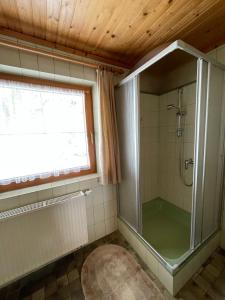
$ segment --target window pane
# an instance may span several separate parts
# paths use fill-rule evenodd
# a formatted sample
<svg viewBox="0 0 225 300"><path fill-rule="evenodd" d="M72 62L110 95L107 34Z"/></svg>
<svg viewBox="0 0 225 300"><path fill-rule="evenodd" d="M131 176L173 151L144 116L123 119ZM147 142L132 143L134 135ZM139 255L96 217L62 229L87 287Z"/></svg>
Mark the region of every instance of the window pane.
<svg viewBox="0 0 225 300"><path fill-rule="evenodd" d="M46 177L72 171L78 172L82 169L90 169L90 162L88 152L85 106L85 95L83 91L70 90L8 81L0 81L0 142L1 146L0 151L0 183L5 184L15 181L17 182Z"/></svg>

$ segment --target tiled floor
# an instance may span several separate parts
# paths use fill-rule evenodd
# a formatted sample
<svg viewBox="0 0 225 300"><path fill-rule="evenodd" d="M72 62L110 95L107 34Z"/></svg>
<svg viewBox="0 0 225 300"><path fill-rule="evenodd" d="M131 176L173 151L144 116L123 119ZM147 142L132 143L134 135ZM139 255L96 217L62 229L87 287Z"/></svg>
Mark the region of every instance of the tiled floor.
<svg viewBox="0 0 225 300"><path fill-rule="evenodd" d="M19 299L30 300L71 300L79 300L84 298L80 281L80 273L83 262L90 252L100 245L107 243L111 243L120 245L126 248L137 260L143 268L163 292L167 299L172 299L166 290L141 260L119 232L115 232L110 235L99 240L73 253L51 265L42 269L2 290L0 290L0 300L15 300Z"/></svg>
<svg viewBox="0 0 225 300"><path fill-rule="evenodd" d="M173 298L161 284L158 280L141 260L119 232L115 232L110 235L99 240L85 247L34 273L1 290L0 291L0 300L16 300L20 299L29 300L79 300L84 298L80 281L80 274L83 262L90 252L100 245L107 243L111 243L120 245L124 247L136 258L138 262L161 290L165 296L165 300L179 299L188 300L220 300L225 299L225 253L222 249L215 252L196 274L184 287L178 294L176 298Z"/></svg>
<svg viewBox="0 0 225 300"><path fill-rule="evenodd" d="M220 300L225 299L225 251L218 249L206 262L200 269L192 278L182 289L177 296L178 299L189 300Z"/></svg>

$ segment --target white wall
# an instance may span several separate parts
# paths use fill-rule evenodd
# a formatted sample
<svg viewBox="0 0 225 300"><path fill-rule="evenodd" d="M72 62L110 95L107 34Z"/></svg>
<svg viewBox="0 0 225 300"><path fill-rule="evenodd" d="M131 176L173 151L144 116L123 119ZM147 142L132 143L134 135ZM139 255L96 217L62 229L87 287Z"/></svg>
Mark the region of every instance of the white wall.
<svg viewBox="0 0 225 300"><path fill-rule="evenodd" d="M94 191L86 198L86 205L88 220L88 225L89 243L112 232L117 228L116 216L118 212L116 208L117 204L115 186L101 186L98 182L97 174L94 179L90 179L94 176L88 176L77 179L64 181L31 188L10 192L0 194L0 211L2 211L30 203L73 192L81 188L90 188ZM61 81L72 83L78 83L92 86L93 91L95 134L95 138L97 154L97 160L99 163L98 138L98 120L99 116L98 111L99 104L96 95L96 71L90 68L59 61L53 59L40 56L5 47L0 47L0 72L3 72ZM63 53L54 49L50 49L43 47L39 48L61 54ZM7 39L16 41L20 44L31 45L26 42L18 41L12 38Z"/></svg>

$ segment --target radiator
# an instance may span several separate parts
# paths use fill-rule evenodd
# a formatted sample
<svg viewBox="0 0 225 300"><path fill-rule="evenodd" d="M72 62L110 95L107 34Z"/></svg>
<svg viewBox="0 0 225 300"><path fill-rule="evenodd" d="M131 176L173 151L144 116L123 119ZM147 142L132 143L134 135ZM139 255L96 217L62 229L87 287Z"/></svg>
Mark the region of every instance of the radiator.
<svg viewBox="0 0 225 300"><path fill-rule="evenodd" d="M88 241L87 222L85 201L84 197L89 191L86 190L51 199L46 201L42 201L0 213L0 287L1 287L57 259L87 243Z"/></svg>

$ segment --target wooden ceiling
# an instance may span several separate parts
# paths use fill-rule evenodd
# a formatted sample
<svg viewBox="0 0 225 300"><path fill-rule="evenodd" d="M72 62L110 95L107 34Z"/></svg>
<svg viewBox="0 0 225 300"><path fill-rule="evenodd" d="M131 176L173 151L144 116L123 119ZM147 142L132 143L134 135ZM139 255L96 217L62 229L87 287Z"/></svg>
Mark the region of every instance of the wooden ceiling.
<svg viewBox="0 0 225 300"><path fill-rule="evenodd" d="M225 42L225 0L0 0L0 33L17 37L26 40L53 47L117 65L131 67L142 57L152 49L163 43L171 42L177 39L181 39L205 52Z"/></svg>

